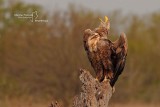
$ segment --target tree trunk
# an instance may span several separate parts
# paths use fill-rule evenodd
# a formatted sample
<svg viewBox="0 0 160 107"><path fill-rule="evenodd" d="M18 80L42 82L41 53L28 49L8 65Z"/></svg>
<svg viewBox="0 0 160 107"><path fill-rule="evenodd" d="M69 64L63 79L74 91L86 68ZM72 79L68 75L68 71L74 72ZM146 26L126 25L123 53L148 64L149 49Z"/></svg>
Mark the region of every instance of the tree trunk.
<svg viewBox="0 0 160 107"><path fill-rule="evenodd" d="M82 92L81 90L80 95L76 96L75 97L73 103L73 107L108 107L108 104L113 92L113 90L108 80L106 81L104 81L100 83L96 80L95 79L89 72L90 71L87 71L83 69L80 70L81 73L79 77L80 77L80 81L82 82L82 88L81 86ZM50 107L60 107L57 102L56 103L52 103Z"/></svg>

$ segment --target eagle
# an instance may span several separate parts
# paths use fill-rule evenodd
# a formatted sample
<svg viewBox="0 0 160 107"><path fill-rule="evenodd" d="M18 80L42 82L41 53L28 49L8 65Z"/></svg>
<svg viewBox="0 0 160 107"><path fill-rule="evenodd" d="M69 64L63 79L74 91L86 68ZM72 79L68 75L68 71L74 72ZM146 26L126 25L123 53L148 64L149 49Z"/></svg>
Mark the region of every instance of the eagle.
<svg viewBox="0 0 160 107"><path fill-rule="evenodd" d="M96 73L96 80L98 80L100 82L108 80L110 81L110 85L113 87L115 84L119 76L122 72L125 66L127 54L128 47L127 40L125 33L121 33L120 37L115 41L113 43L112 41L108 39L110 27L110 23L108 18L109 17L105 16L105 21L104 21L100 19L101 21L100 25L96 28L94 30L88 29L85 30L84 33L83 39L84 47L91 65Z"/></svg>

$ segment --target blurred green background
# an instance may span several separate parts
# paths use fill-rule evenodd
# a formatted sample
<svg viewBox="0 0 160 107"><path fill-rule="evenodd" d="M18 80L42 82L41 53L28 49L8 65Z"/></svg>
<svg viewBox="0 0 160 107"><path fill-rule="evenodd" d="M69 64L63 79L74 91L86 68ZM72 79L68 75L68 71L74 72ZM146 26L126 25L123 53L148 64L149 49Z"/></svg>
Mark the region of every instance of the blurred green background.
<svg viewBox="0 0 160 107"><path fill-rule="evenodd" d="M125 32L127 36L129 47L127 60L125 69L116 84L116 91L111 100L112 103L126 103L131 102L155 104L160 102L160 11L157 11L143 15L129 14L122 15L122 11L118 10L106 13L96 12L81 6L78 7L71 3L65 11L57 9L51 13L46 11L40 5L32 4L28 4L18 1L13 1L6 5L4 0L0 0L0 106L5 107L9 107L15 105L15 107L21 107L20 103L24 102L25 103L30 102L28 107L35 106L32 104L40 102L46 104L48 104L53 99L57 100L66 107L72 104L72 98L80 92L79 68L85 68L91 71L91 73L95 76L87 57L83 47L83 31L88 28L93 29L99 25L99 17L103 18L106 14L109 18L111 23L111 35L109 38L113 41L117 39L120 32ZM41 22L32 22L28 19L20 19L14 16L15 13L31 13L35 11L38 11L38 19L47 19L49 23Z"/></svg>

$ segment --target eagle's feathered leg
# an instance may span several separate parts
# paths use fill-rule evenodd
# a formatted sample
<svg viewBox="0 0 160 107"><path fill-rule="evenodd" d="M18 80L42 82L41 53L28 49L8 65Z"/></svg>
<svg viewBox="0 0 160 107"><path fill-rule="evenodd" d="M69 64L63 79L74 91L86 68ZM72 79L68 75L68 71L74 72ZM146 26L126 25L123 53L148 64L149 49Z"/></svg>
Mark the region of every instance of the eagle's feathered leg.
<svg viewBox="0 0 160 107"><path fill-rule="evenodd" d="M96 79L100 82L102 82L104 79L103 70L99 69L100 70L96 70L99 72L96 72Z"/></svg>
<svg viewBox="0 0 160 107"><path fill-rule="evenodd" d="M111 71L109 71L108 74L107 74L109 79L112 79L113 77L113 72Z"/></svg>

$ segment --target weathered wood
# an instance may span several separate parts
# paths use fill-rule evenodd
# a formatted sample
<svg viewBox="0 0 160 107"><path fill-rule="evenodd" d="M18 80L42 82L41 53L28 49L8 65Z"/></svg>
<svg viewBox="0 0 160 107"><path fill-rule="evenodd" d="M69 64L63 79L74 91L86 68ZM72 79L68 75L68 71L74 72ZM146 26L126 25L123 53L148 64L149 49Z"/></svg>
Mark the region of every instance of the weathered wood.
<svg viewBox="0 0 160 107"><path fill-rule="evenodd" d="M101 83L100 83L96 80L93 77L88 71L81 69L80 81L82 82L82 90L79 96L75 97L73 105L73 107L107 107L110 99L112 95L112 87L110 85L109 81L104 81Z"/></svg>
<svg viewBox="0 0 160 107"><path fill-rule="evenodd" d="M73 103L73 107L107 107L113 91L108 80L106 81L104 81L100 83L89 73L89 71L82 69L80 71L81 73L79 77L80 77L80 81L82 82L82 86L81 88L82 90L79 95L75 97ZM51 104L53 105L49 107L61 107L56 103L55 104Z"/></svg>
<svg viewBox="0 0 160 107"><path fill-rule="evenodd" d="M62 107L58 104L57 100L56 102L51 102L50 106L48 107Z"/></svg>

